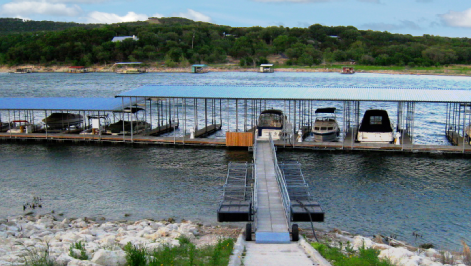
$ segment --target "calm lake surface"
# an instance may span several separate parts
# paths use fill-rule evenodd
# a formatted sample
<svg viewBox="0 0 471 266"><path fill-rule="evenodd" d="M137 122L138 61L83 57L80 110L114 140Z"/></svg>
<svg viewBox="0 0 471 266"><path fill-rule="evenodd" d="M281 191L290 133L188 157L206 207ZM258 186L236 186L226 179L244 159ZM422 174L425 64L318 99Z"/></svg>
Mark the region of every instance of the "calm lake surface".
<svg viewBox="0 0 471 266"><path fill-rule="evenodd" d="M229 150L221 148L208 148L161 146L103 145L81 145L50 143L1 143L0 148L0 203L0 218L23 213L22 205L38 195L43 200L43 212L63 213L64 217L104 216L108 219L124 219L124 214L130 214L129 219L152 218L159 219L171 217L212 222L216 222L216 212L229 161L251 161L251 154L243 150ZM373 152L357 153L293 151L279 149L279 160L298 160L315 196L326 212L326 222L316 226L322 228L337 228L369 236L374 234L397 235L399 239L414 243L413 231L424 236L415 243L432 243L441 248L459 249L461 239L471 243L471 204L471 158L434 155L410 155ZM265 75L257 73L210 73L202 75L158 73L149 73L141 75L124 75L95 73L76 75L61 73L17 75L0 73L0 97L113 97L117 94L137 87L142 84L280 86L359 87L393 87L447 89L471 89L471 77L455 77L366 74L342 75L335 73L277 73ZM416 143L448 145L444 136L445 104L416 104ZM396 103L362 103L362 111L371 108L386 108L395 123ZM330 106L343 107L342 103L319 103L320 107Z"/></svg>

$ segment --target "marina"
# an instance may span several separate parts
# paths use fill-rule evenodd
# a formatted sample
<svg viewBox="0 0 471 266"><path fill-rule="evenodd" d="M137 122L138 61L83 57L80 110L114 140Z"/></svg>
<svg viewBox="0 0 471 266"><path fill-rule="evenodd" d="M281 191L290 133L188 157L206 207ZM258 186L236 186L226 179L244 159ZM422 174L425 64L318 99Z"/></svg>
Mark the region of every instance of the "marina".
<svg viewBox="0 0 471 266"><path fill-rule="evenodd" d="M153 85L145 85L120 94L113 98L34 98L1 98L2 122L11 125L13 121L22 120L33 126L27 131L8 131L0 134L2 140L32 139L37 140L123 142L155 144L170 143L181 145L190 144L250 147L254 143L237 141L238 134L232 135L230 140L224 136L229 133L252 133L251 138L260 137L267 139L270 132L277 147L290 148L344 150L368 150L418 152L471 153L466 127L471 124L470 107L471 92L464 90L382 88L333 88L299 87L294 90L284 87ZM450 145L416 144L414 139L416 128L415 105L428 102L446 105L445 117L439 118L445 121L442 130ZM91 129L94 125L82 117L101 114L113 117L113 124L93 131L99 137L72 134ZM396 106L396 120L394 126L386 110L367 109L362 120L361 106L373 102L387 102ZM341 106L341 123L325 117L323 122L316 115L320 112L335 112L336 108L317 108L319 102ZM264 116L270 118L276 116L281 117L268 124L263 121ZM38 124L39 112L50 117ZM321 123L332 123L328 126L315 126ZM331 136L326 137L327 130L331 130ZM63 129L58 132L51 129ZM223 130L223 135L217 133Z"/></svg>
<svg viewBox="0 0 471 266"><path fill-rule="evenodd" d="M185 120L185 101L176 101L172 106L177 106L179 127L174 131L155 137L140 135L84 135L47 132L47 137L59 140L48 141L44 133L4 134L5 140L2 144L3 168L7 170L2 185L10 187L1 198L5 199L23 195L46 195L50 188L60 187L58 195L44 196L48 210L52 208L68 217L80 217L84 215L103 215L111 219L122 219L123 213L131 213L133 218L146 217L173 217L214 221L220 198L221 183L228 161L251 161L251 156L246 150L251 141L244 143L242 149L207 149L203 147L226 147L228 135L250 135L259 112L249 112L245 127L245 104L244 99L223 101L222 124L219 115L219 101L208 100L208 126L213 123L211 106L218 106L213 124L221 124L223 128L206 138L187 139L194 120L193 100L187 99ZM318 107L337 107L337 118L341 131L339 142L315 143L309 135L302 142L283 140L275 141L280 161L299 161L310 190L326 212L325 227L340 228L365 235L395 233L412 243L411 234L415 230L424 234L424 239L440 246L457 247L460 239L469 239L465 229L467 222L462 214L470 212L465 204L469 199L466 174L469 170L468 160L460 157L451 159L437 155L442 148L457 153L462 153L463 146L451 146L446 138L446 124L458 120L459 103L416 103L412 146L411 137L405 137L401 145L354 142L355 127L345 132L344 127L343 103L335 101L314 101L313 112ZM113 87L105 74L90 73L86 75L75 75L71 78L55 74L37 75L38 83L2 91L3 97L17 97L27 87L32 97L42 98L46 95L71 97L75 95L96 97L102 95L110 98L137 86L135 76L124 79L118 76L122 88ZM142 75L142 82L152 82L151 78L174 79L178 77L180 82L193 86L213 80L213 84L229 83L246 86L245 80L260 87L274 80L272 75L253 75L249 73L211 73L189 77L173 74L150 74ZM367 79L377 85L383 82L406 87L398 81L417 85L418 79L428 87L464 90L468 80L464 78L373 75L357 74L349 77L350 86L358 85ZM326 85L331 76L327 74L318 75L277 73L277 86L285 86L298 80L309 85L308 77L315 76L317 81ZM359 120L368 108L387 109L391 119L396 124L398 102L360 102ZM167 114L156 110L156 105L166 110L166 105L157 104L153 100L151 112L147 101L147 111L140 111L139 120L144 112L154 128L168 124ZM267 110L272 107L283 110L294 121L293 113L294 101L288 102L267 100ZM353 144L355 150L368 149L368 153L318 153L304 150L349 150ZM198 99L198 128L205 128L204 99ZM36 90L44 76L52 82L65 78L69 87L54 85L41 85L41 90ZM2 215L15 213L14 206L21 206L21 201L0 207ZM165 145L81 145L88 143L155 143ZM98 203L86 211L79 206L91 200ZM34 111L35 122L45 118L44 111ZM171 203L178 199L189 207L177 208ZM79 111L88 126L89 111ZM83 186L79 195L67 187ZM448 209L448 216L437 215L438 209ZM422 148L433 155L420 155L415 150ZM8 111L2 111L2 124L7 122ZM459 120L461 135L463 128L463 115ZM128 171L125 165L137 165L135 169ZM21 183L29 183L28 191L21 187ZM377 154L384 149L395 152ZM172 108L171 116L177 116L176 109ZM240 113L236 125L236 107ZM76 200L63 201L69 195ZM263 102L257 111L266 109ZM53 164L61 171L50 170ZM234 142L245 142L242 138L236 138ZM99 175L92 169L103 169ZM112 122L113 112L107 111ZM426 150L427 146L434 146L432 151ZM296 121L299 127L300 118L298 114ZM133 193L126 192L131 185ZM115 112L117 122L121 116ZM11 166L12 161L21 167ZM19 77L29 79L29 74ZM337 74L335 80L344 77ZM250 99L246 106L252 107ZM302 106L298 100L296 107Z"/></svg>

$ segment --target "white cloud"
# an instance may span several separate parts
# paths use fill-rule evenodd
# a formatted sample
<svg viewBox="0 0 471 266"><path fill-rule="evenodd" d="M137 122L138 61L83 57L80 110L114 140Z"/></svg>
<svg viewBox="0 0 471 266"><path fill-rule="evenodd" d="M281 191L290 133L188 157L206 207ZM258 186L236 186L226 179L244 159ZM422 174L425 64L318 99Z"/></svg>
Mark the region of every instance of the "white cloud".
<svg viewBox="0 0 471 266"><path fill-rule="evenodd" d="M82 13L82 9L77 5L68 6L64 4L59 3L55 4L42 1L13 1L15 2L6 3L0 7L0 15L19 17L24 17L37 14L43 15L62 16L69 16L71 17L80 15Z"/></svg>
<svg viewBox="0 0 471 266"><path fill-rule="evenodd" d="M447 13L438 15L441 19L445 25L453 27L463 27L467 28L471 27L471 8L461 12L457 11L450 11Z"/></svg>
<svg viewBox="0 0 471 266"><path fill-rule="evenodd" d="M187 9L187 12L185 13L181 13L175 14L175 16L190 19L195 21L210 22L212 21L210 17L203 14L199 12L195 11L191 9Z"/></svg>
<svg viewBox="0 0 471 266"><path fill-rule="evenodd" d="M164 17L164 15L157 13L154 14L150 17L154 17L159 18Z"/></svg>
<svg viewBox="0 0 471 266"><path fill-rule="evenodd" d="M116 14L93 11L88 14L87 22L92 23L116 23L123 22L140 21L144 21L148 19L148 16L144 14L137 14L134 12L129 12L124 16L120 16Z"/></svg>

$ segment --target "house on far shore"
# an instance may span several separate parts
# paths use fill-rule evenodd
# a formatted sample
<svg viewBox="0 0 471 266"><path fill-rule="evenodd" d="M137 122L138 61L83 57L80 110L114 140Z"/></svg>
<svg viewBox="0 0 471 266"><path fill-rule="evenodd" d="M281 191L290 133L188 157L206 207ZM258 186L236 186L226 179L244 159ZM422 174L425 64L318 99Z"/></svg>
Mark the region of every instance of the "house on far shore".
<svg viewBox="0 0 471 266"><path fill-rule="evenodd" d="M132 36L117 36L112 39L112 42L120 42L126 39L131 39L135 41L137 41L140 39L136 36L134 35Z"/></svg>

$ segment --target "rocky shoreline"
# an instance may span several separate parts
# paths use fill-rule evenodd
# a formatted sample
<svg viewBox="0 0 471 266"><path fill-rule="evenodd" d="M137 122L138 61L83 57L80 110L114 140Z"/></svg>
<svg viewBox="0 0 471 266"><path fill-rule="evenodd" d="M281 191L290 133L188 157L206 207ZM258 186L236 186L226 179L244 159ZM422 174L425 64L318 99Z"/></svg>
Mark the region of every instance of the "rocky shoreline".
<svg viewBox="0 0 471 266"><path fill-rule="evenodd" d="M240 234L241 229L237 228L208 225L186 221L178 223L171 219L164 221L156 221L147 219L135 221L98 221L90 218L66 219L59 221L51 214L32 216L19 216L6 219L0 219L0 266L24 265L27 260L29 261L38 254L43 254L47 250L49 258L59 265L78 266L116 265L121 266L126 265L126 255L123 249L126 244L130 243L135 246L144 247L150 251L163 246L179 246L178 238L184 236L192 241L197 247L216 244L219 239L228 237L235 238ZM80 260L70 256L70 246L79 243L84 246L86 254L89 260ZM72 250L76 253L80 253L80 250Z"/></svg>
<svg viewBox="0 0 471 266"><path fill-rule="evenodd" d="M184 236L198 247L206 245L213 245L222 238L237 238L242 230L237 227L204 224L187 221L176 222L172 219L157 221L146 219L135 221L106 221L102 219L94 219L86 218L57 220L53 213L43 215L24 215L0 220L0 266L25 265L26 260L30 260L36 254L43 254L47 249L49 257L59 265L78 266L118 265L122 266L126 265L126 254L123 249L126 244L130 243L136 246L143 247L150 251L163 246L179 246L179 237ZM318 232L319 241L345 249L357 250L363 247L376 249L380 251L379 257L386 259L399 266L430 266L453 265L461 266L470 265L471 254L436 250L432 248L426 249L414 247L393 239L385 239L381 237L371 238L355 235L339 230L333 230L329 232ZM77 243L81 243L84 247L88 260L80 260L71 256L71 247ZM302 231L309 241L316 241L310 238L307 231ZM78 255L80 250L72 249Z"/></svg>

